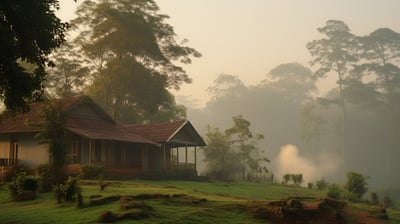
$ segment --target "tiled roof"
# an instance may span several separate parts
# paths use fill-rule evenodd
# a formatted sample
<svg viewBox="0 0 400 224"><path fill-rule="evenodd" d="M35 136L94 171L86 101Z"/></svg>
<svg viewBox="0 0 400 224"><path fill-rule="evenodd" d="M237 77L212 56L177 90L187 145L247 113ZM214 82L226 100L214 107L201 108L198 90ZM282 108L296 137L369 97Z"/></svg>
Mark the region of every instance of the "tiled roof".
<svg viewBox="0 0 400 224"><path fill-rule="evenodd" d="M68 130L72 132L92 139L105 140L110 140L141 143L158 144L139 135L126 130L117 126L113 120L88 97L82 96L80 97L73 97L56 100L54 101L62 103L61 109L67 115L66 118L65 125ZM17 115L4 120L0 125L0 133L16 133L37 132L41 130L40 126L33 124L41 124L44 120L40 114L43 103L34 103L30 105L30 110L29 112ZM73 110L74 106L80 103L84 103L90 107L94 112L95 110L97 116L92 116L91 114L77 113L69 113Z"/></svg>
<svg viewBox="0 0 400 224"><path fill-rule="evenodd" d="M179 121L175 122L156 123L152 124L134 124L124 125L123 127L128 130L146 137L157 143L166 142L187 122L185 121Z"/></svg>
<svg viewBox="0 0 400 224"><path fill-rule="evenodd" d="M132 124L122 126L126 129L143 136L155 142L160 143L167 143L167 142L184 145L199 146L205 146L206 144L197 132L190 123L191 122L187 121L165 122L166 123L145 124ZM187 135L189 135L191 139L185 139L184 142L180 142L182 139L180 133L182 134L183 132Z"/></svg>
<svg viewBox="0 0 400 224"><path fill-rule="evenodd" d="M30 132L36 132L42 130L37 124L43 123L43 118L40 114L42 109L43 103L31 103L29 112L24 113L16 115L16 116L5 119L0 123L0 133L9 133ZM69 97L71 98L66 98L62 100L57 99L56 102L62 102L62 110L65 110L75 103L82 99L84 97Z"/></svg>
<svg viewBox="0 0 400 224"><path fill-rule="evenodd" d="M105 140L110 140L150 144L165 143L167 142L171 144L178 145L205 146L204 141L190 123L189 121L183 121L147 124L117 125L107 113L105 112L87 96L73 97L56 100L55 101L61 103L63 112L66 116L65 125L68 130L79 135L92 139ZM37 132L41 130L40 126L31 124L41 124L44 120L40 114L43 103L34 103L30 105L30 111L26 113L17 115L4 120L0 125L0 134L5 133L10 133Z"/></svg>

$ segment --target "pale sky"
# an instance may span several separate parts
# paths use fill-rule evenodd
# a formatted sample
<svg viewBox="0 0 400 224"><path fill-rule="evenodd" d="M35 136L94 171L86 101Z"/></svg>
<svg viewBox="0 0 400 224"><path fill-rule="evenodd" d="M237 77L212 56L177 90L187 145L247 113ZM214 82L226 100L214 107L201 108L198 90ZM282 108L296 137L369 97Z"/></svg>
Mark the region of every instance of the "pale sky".
<svg viewBox="0 0 400 224"><path fill-rule="evenodd" d="M186 39L190 40L187 45L196 49L204 55L198 59L194 59L192 64L184 66L189 75L193 80L192 84L184 85L175 95L187 96L194 100L199 100L199 107L209 98L206 90L213 82L218 74L229 74L237 76L248 85L258 84L263 79L269 70L282 63L297 62L308 66L311 58L305 46L310 41L321 38L317 31L317 27L323 27L326 21L332 19L344 21L356 35L366 35L378 28L388 27L400 33L400 0L250 0L246 1L240 0L156 0L162 13L171 16L166 22L173 26L179 40ZM75 8L82 0L77 3L71 0L61 0L61 9L58 13L61 19L66 21L73 18ZM322 88L329 85L328 81L321 84Z"/></svg>

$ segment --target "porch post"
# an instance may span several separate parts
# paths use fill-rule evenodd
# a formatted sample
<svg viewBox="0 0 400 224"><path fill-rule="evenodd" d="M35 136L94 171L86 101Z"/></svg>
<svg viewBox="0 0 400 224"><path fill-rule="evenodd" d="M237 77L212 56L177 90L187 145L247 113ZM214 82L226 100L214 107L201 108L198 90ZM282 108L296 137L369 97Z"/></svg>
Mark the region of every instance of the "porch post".
<svg viewBox="0 0 400 224"><path fill-rule="evenodd" d="M185 145L185 166L187 166L188 162L188 152L187 145Z"/></svg>
<svg viewBox="0 0 400 224"><path fill-rule="evenodd" d="M194 146L194 160L195 168L197 171L197 146Z"/></svg>
<svg viewBox="0 0 400 224"><path fill-rule="evenodd" d="M162 168L166 169L164 168L168 167L166 165L166 151L165 144L163 144L163 159Z"/></svg>
<svg viewBox="0 0 400 224"><path fill-rule="evenodd" d="M176 148L177 154L177 160L176 165L179 166L179 147Z"/></svg>
<svg viewBox="0 0 400 224"><path fill-rule="evenodd" d="M93 140L91 139L89 139L89 153L88 157L89 161L89 165L93 164L92 163L92 154Z"/></svg>

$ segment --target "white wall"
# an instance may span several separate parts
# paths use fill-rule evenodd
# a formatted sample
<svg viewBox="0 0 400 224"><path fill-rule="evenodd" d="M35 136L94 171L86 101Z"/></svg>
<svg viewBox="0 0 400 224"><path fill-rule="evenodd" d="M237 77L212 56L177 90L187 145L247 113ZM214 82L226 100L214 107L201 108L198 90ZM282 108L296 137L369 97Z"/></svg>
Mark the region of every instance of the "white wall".
<svg viewBox="0 0 400 224"><path fill-rule="evenodd" d="M10 136L5 134L1 134L3 135L0 135L0 158L9 158L9 152L10 144L9 139L10 141Z"/></svg>
<svg viewBox="0 0 400 224"><path fill-rule="evenodd" d="M49 162L48 145L49 144L39 144L39 140L35 138L34 134L19 134L18 137L18 145L19 149L18 154L18 158L20 163L29 167L34 167L41 164L47 163Z"/></svg>

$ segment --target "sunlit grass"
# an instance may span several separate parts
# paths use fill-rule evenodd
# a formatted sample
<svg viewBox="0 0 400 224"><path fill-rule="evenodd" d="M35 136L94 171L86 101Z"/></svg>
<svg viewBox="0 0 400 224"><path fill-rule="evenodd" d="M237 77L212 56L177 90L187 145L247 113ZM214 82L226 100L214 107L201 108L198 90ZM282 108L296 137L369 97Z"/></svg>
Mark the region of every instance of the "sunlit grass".
<svg viewBox="0 0 400 224"><path fill-rule="evenodd" d="M103 197L115 195L128 195L133 196L143 194L184 195L198 199L204 199L200 204L184 198L154 199L141 200L153 208L150 213L150 217L134 221L136 223L265 223L267 221L255 218L246 210L247 202L255 200L278 200L284 198L296 196L307 197L324 197L325 192L300 187L276 185L263 183L231 182L201 182L179 181L134 181L114 182L102 192L95 181L82 181L82 191L84 198L84 204L88 204L90 195L102 195ZM0 191L0 223L95 223L97 218L102 211L107 210L116 213L122 213L119 207L118 201L113 202L99 206L77 208L75 203L66 203L58 204L52 193L39 194L36 200L24 202L13 202L9 198L7 186L1 186ZM400 220L400 212L396 210L388 210L390 216ZM132 223L132 220L124 220L117 223ZM356 204L362 209L370 209Z"/></svg>

